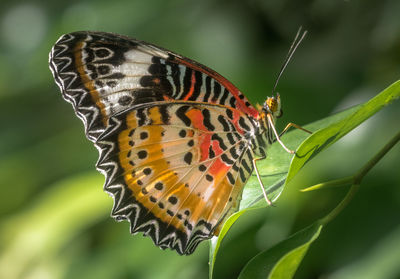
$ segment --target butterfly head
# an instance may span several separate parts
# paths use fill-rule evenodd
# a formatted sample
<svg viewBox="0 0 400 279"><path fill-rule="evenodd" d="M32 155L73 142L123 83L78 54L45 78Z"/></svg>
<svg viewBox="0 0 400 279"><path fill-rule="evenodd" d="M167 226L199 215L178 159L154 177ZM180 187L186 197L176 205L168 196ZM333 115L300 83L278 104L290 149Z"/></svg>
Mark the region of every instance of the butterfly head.
<svg viewBox="0 0 400 279"><path fill-rule="evenodd" d="M258 119L260 127L259 134L263 134L268 137L272 140L272 131L271 126L274 126L275 124L276 119L282 116L283 112L281 108L281 102L279 93L276 93L276 95L271 97L268 97L264 103L263 106L259 106L259 114Z"/></svg>
<svg viewBox="0 0 400 279"><path fill-rule="evenodd" d="M281 108L281 102L279 93L276 93L276 96L268 97L264 103L261 113L261 118L267 117L265 116L267 115L271 115L274 120L277 118L281 117L283 114L283 112Z"/></svg>

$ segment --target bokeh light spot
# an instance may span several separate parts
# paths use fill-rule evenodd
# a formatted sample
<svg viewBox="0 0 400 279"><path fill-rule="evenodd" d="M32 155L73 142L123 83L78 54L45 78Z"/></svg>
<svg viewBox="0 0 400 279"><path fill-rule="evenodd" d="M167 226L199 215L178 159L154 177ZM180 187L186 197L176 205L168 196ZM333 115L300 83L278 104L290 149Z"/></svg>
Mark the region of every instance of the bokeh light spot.
<svg viewBox="0 0 400 279"><path fill-rule="evenodd" d="M4 41L3 41L12 51L30 51L39 45L45 35L47 19L43 9L38 6L30 4L23 4L12 7L8 12L6 12L1 22L1 36Z"/></svg>

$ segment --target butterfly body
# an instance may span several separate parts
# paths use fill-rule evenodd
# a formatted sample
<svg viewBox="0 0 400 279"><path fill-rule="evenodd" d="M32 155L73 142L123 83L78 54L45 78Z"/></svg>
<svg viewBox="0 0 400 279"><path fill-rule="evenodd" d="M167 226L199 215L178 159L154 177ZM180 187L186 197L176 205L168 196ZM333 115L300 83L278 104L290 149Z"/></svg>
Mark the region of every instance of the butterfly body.
<svg viewBox="0 0 400 279"><path fill-rule="evenodd" d="M265 157L267 148L275 140L270 128L280 114L280 96L268 98L259 112L236 87L216 72L194 61L169 51L144 42L115 34L84 31L64 35L57 41L50 54L50 68L64 98L72 104L77 115L84 122L87 138L93 142L100 152L97 168L107 177L103 188L115 198L112 215L116 220L129 220L132 233L142 232L152 238L155 244L163 248L171 248L182 254L191 254L200 242L218 234L221 225L239 206L243 188L254 168L254 158Z"/></svg>

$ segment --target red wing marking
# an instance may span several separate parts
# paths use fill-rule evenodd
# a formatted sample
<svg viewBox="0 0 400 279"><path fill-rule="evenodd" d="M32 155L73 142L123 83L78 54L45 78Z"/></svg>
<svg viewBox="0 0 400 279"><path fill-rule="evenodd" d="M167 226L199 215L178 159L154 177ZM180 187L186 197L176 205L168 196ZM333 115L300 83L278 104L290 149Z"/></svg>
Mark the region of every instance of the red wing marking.
<svg viewBox="0 0 400 279"><path fill-rule="evenodd" d="M189 99L192 95L194 91L194 87L196 82L195 72L192 72L191 79L191 83L189 91L186 95L183 100L189 100Z"/></svg>
<svg viewBox="0 0 400 279"><path fill-rule="evenodd" d="M226 87L231 94L236 98L237 102L237 109L255 118L257 118L259 113L253 106L249 107L245 105L244 101L239 96L240 91L230 82L225 78L216 72L202 65L187 58L185 59L180 58L176 56L176 60L180 63L190 68L204 73L210 76L219 82L225 87ZM193 87L193 81L192 84Z"/></svg>

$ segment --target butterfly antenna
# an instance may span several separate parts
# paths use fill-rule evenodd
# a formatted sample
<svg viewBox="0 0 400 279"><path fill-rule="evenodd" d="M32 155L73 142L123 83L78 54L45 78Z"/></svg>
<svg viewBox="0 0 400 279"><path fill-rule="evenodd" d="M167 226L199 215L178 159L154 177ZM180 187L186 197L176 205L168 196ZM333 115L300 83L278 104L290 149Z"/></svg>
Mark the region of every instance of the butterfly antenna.
<svg viewBox="0 0 400 279"><path fill-rule="evenodd" d="M300 26L288 52L288 53L280 70L277 78L272 91L272 94L274 94L275 90L280 79L284 71L292 57L295 52L297 48L300 44L306 35L307 34L307 30L305 30L303 31L301 26Z"/></svg>

